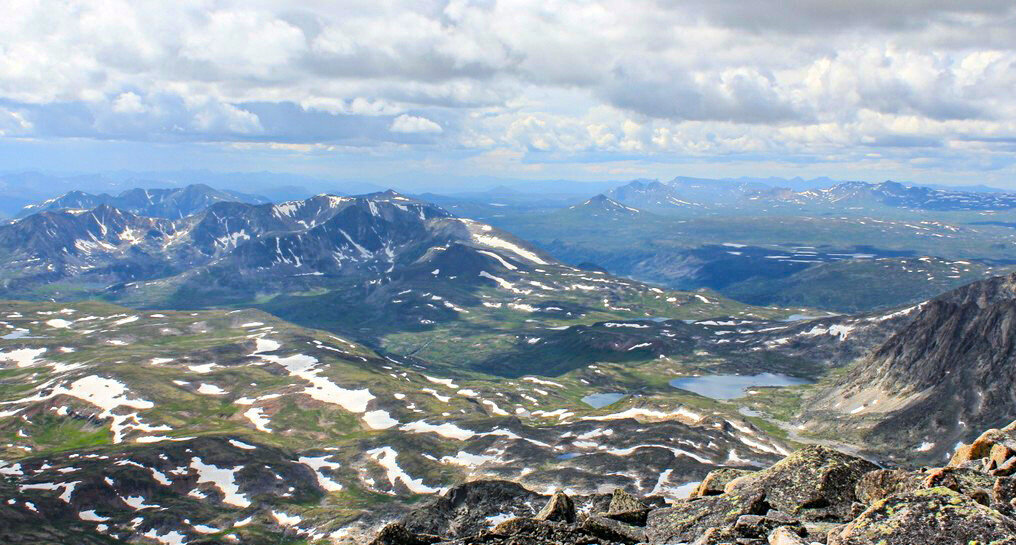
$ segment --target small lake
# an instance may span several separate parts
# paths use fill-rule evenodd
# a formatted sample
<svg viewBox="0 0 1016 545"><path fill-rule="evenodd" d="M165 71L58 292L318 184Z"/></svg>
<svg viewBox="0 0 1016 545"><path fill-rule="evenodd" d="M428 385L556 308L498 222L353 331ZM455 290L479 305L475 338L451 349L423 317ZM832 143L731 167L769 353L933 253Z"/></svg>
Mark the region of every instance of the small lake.
<svg viewBox="0 0 1016 545"><path fill-rule="evenodd" d="M837 315L833 314L828 314L816 316L815 315L799 314L793 314L780 321L787 322L794 322L803 321L814 320L822 318L827 318L832 317Z"/></svg>
<svg viewBox="0 0 1016 545"><path fill-rule="evenodd" d="M787 322L791 322L811 320L819 318L819 316L814 316L802 314L792 314L781 321Z"/></svg>
<svg viewBox="0 0 1016 545"><path fill-rule="evenodd" d="M16 329L16 330L6 335L0 336L0 339L8 340L12 340L24 338L38 338L36 337L28 337L30 331L26 329Z"/></svg>
<svg viewBox="0 0 1016 545"><path fill-rule="evenodd" d="M626 395L622 393L599 393L588 395L582 398L582 401L593 408L601 408L612 404L623 398Z"/></svg>
<svg viewBox="0 0 1016 545"><path fill-rule="evenodd" d="M670 385L676 388L689 391L709 398L725 400L743 397L749 388L764 386L789 386L813 383L812 381L780 374L764 373L756 375L715 375L677 378L670 381Z"/></svg>

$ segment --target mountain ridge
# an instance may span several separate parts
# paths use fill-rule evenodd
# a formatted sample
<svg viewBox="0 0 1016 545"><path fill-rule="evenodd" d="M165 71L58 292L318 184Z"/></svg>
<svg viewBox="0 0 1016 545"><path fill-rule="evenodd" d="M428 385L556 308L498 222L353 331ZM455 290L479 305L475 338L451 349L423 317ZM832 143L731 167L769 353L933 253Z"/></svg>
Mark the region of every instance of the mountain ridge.
<svg viewBox="0 0 1016 545"><path fill-rule="evenodd" d="M15 218L23 218L36 213L45 211L93 209L101 205L105 205L142 216L180 219L198 212L218 202L227 202L234 201L255 204L263 204L269 202L266 198L228 190L218 190L203 184L193 184L180 188L150 189L136 188L125 190L115 196L104 193L92 194L75 190L37 204L26 205Z"/></svg>
<svg viewBox="0 0 1016 545"><path fill-rule="evenodd" d="M972 283L920 304L912 320L857 364L847 376L818 394L807 405L802 419L809 429L827 429L831 426L841 426L851 429L863 439L875 445L921 445L928 457L940 457L949 453L954 443L967 439L970 430L1000 425L1016 416L1016 400L1013 395L1016 376L1011 370L1016 357L1016 339L1012 333L1016 325L1016 273Z"/></svg>

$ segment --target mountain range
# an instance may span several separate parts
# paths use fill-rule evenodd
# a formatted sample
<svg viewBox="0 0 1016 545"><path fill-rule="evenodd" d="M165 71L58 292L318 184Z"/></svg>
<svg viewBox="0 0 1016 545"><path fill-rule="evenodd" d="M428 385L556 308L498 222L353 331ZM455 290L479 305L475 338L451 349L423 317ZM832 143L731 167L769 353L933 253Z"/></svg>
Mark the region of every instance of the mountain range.
<svg viewBox="0 0 1016 545"><path fill-rule="evenodd" d="M127 190L115 196L103 193L97 195L79 191L72 191L56 198L50 199L38 204L27 205L16 217L21 218L44 211L73 210L89 210L104 205L137 215L175 219L182 218L201 211L218 202L240 202L252 204L262 204L270 202L266 198L227 190L217 190L202 184L194 184L182 188L164 189L152 189L136 188Z"/></svg>
<svg viewBox="0 0 1016 545"><path fill-rule="evenodd" d="M957 189L938 189L889 181L876 184L865 182L844 182L822 187L813 187L798 190L786 187L772 186L757 181L713 180L678 177L668 182L637 180L610 190L607 195L620 203L658 213L716 212L721 213L756 211L776 212L830 210L850 213L851 208L866 209L874 207L938 211L998 211L1016 209L1016 194L1003 192L965 191Z"/></svg>
<svg viewBox="0 0 1016 545"><path fill-rule="evenodd" d="M557 245L532 243L505 230L391 190L356 196L325 195L275 204L194 188L142 193L110 203L65 198L0 227L0 297L0 363L0 535L9 542L318 544L367 542L384 524L398 519L410 534L440 534L443 539L489 539L508 517L532 517L560 489L571 495L580 515L609 509L615 487L649 498L633 528L603 523L629 537L527 522L529 530L613 543L699 539L709 529L685 518L715 522L713 537L739 535L744 543L765 543L745 516L811 523L857 524L858 481L877 466L827 449L831 446L882 464L942 464L982 429L1014 421L1011 331L1016 307L1016 275L994 276L918 302L838 315L815 308L744 304L709 290L672 290L558 260ZM602 194L543 217L590 238L598 248L632 245L628 232L694 234L710 229L750 237L773 225L737 217L673 219ZM893 267L939 267L951 276L967 263L884 253L877 259L798 242L781 252L728 240L701 246L694 258L752 259L729 285L755 280L766 263L812 271L813 264L878 264L879 283L890 285ZM815 492L801 500L773 474L846 466L860 468L854 477L820 469ZM911 231L943 243L962 231L905 220L872 222L874 236ZM867 219L808 219L811 231L866 227ZM897 191L851 186L844 200ZM714 499L681 501L693 488ZM709 476L714 469L761 483ZM999 450L992 469L1007 463L1010 456ZM710 519L724 508L739 520ZM690 191L705 191L700 181L684 180ZM652 252L664 256L663 240Z"/></svg>

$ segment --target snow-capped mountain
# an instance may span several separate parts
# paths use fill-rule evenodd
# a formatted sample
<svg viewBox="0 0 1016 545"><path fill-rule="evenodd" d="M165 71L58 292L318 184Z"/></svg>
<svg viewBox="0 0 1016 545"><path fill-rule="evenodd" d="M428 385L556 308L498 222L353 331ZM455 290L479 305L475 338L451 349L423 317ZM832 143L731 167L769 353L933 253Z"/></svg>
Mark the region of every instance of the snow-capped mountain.
<svg viewBox="0 0 1016 545"><path fill-rule="evenodd" d="M203 184L193 184L180 188L152 189L138 188L127 190L115 196L104 193L100 194L92 194L76 190L38 204L26 205L17 217L21 218L44 211L69 210L88 210L104 205L143 216L177 219L189 216L220 202L241 202L251 204L261 204L269 202L265 198L233 191L215 189Z"/></svg>
<svg viewBox="0 0 1016 545"><path fill-rule="evenodd" d="M622 203L639 209L650 210L668 209L677 207L682 208L704 208L706 204L693 199L669 184L657 181L637 180L611 190L605 195L617 203Z"/></svg>
<svg viewBox="0 0 1016 545"><path fill-rule="evenodd" d="M592 217L605 218L634 217L642 213L639 209L625 205L610 198L603 194L599 194L579 204L569 207L569 210Z"/></svg>
<svg viewBox="0 0 1016 545"><path fill-rule="evenodd" d="M886 181L878 184L862 182L846 182L825 189L809 190L799 192L777 189L759 191L748 195L748 198L803 205L827 205L850 206L880 205L895 208L944 211L1006 210L1016 208L1016 193L969 192L956 190L936 189L920 186L910 186L891 181Z"/></svg>
<svg viewBox="0 0 1016 545"><path fill-rule="evenodd" d="M110 283L161 278L205 265L241 279L305 276L342 276L391 273L413 265L440 260L440 254L448 250L471 253L492 272L550 263L554 260L510 235L471 220L455 218L438 207L389 192L356 197L318 196L303 201L258 205L221 201L190 217L177 220L144 217L103 204L90 210L43 211L0 228L0 247L10 258L4 267L17 282L89 279ZM457 265L449 263L444 266L450 274Z"/></svg>
<svg viewBox="0 0 1016 545"><path fill-rule="evenodd" d="M856 181L838 183L824 188L807 188L800 190L755 181L711 180L678 177L668 182L637 180L611 190L606 194L618 202L641 209L657 212L721 211L725 210L806 211L821 208L833 208L841 212L854 208L882 207L942 211L974 211L1007 210L1016 208L1016 194L1001 192L979 192L906 185L888 180L878 184Z"/></svg>

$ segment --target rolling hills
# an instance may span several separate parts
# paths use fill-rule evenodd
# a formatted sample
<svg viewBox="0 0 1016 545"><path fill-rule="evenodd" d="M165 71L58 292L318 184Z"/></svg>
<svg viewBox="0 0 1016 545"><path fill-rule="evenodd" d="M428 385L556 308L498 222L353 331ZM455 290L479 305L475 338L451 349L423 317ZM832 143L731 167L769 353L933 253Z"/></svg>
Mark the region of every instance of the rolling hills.
<svg viewBox="0 0 1016 545"><path fill-rule="evenodd" d="M595 372L550 380L527 376L511 381L473 374L450 379L437 375L426 361L377 352L332 334L293 326L258 311L140 312L101 303L57 304L10 302L1 307L4 346L0 353L0 423L7 526L0 525L0 534L25 536L74 535L83 543L105 543L104 536L127 540L147 537L163 543L228 538L252 544L347 537L356 543L356 528L369 529L404 510L416 497L431 495L470 477L507 478L547 491L561 485L585 494L631 484L631 476L638 475L638 490L657 493L689 483L717 464L762 465L787 452L786 444L727 409L683 396L678 390L634 396L622 404L595 410L579 398L600 388L581 378Z"/></svg>

